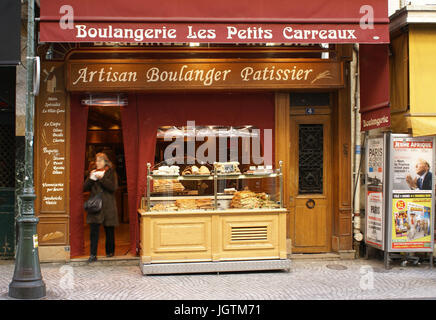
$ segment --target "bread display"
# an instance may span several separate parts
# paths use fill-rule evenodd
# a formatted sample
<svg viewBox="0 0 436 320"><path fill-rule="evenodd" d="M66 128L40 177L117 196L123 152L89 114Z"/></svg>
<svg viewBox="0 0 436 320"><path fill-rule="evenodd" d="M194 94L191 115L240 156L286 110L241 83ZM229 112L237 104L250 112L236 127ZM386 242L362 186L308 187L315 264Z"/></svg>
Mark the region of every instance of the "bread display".
<svg viewBox="0 0 436 320"><path fill-rule="evenodd" d="M182 173L182 175L210 175L210 170L205 166L201 166L199 169L197 166L193 165L194 166L189 166L184 169Z"/></svg>
<svg viewBox="0 0 436 320"><path fill-rule="evenodd" d="M158 170L153 170L153 175L179 175L180 168L179 167L179 166L174 165L172 166L162 166L157 169Z"/></svg>
<svg viewBox="0 0 436 320"><path fill-rule="evenodd" d="M188 166L183 170L182 175L198 175L199 173L199 168L197 166L193 165L194 166Z"/></svg>
<svg viewBox="0 0 436 320"><path fill-rule="evenodd" d="M174 192L180 192L184 191L185 187L177 180L166 179L163 179L159 180L154 180L153 183L153 192L169 192L167 193Z"/></svg>
<svg viewBox="0 0 436 320"><path fill-rule="evenodd" d="M158 203L154 205L151 209L151 211L175 211L178 209L177 206L175 206L174 202L169 202L171 203Z"/></svg>
<svg viewBox="0 0 436 320"><path fill-rule="evenodd" d="M180 199L176 200L176 205L179 210L194 210L198 209L207 210L212 209L214 208L212 199Z"/></svg>
<svg viewBox="0 0 436 320"><path fill-rule="evenodd" d="M196 200L194 199L177 199L175 203L179 211L180 210L193 210L197 209Z"/></svg>
<svg viewBox="0 0 436 320"><path fill-rule="evenodd" d="M199 174L202 175L210 175L210 171L207 167L203 165L203 167L202 165L199 169Z"/></svg>
<svg viewBox="0 0 436 320"><path fill-rule="evenodd" d="M237 191L234 195L232 199L230 204L230 208L254 209L259 208L279 208L280 206L276 203L274 201L270 200L268 195L264 192L260 193L256 193L249 190L242 191Z"/></svg>
<svg viewBox="0 0 436 320"><path fill-rule="evenodd" d="M224 194L227 194L231 195L236 193L238 191L234 188L225 188L224 190Z"/></svg>
<svg viewBox="0 0 436 320"><path fill-rule="evenodd" d="M182 175L191 175L192 173L192 168L188 166L189 167L187 167L182 171Z"/></svg>
<svg viewBox="0 0 436 320"><path fill-rule="evenodd" d="M249 209L260 208L261 206L261 201L254 192L247 190L243 191L240 191L235 193L231 201L230 206L232 208L242 208Z"/></svg>
<svg viewBox="0 0 436 320"><path fill-rule="evenodd" d="M213 199L196 199L196 205L198 209L209 210L215 209L214 208Z"/></svg>
<svg viewBox="0 0 436 320"><path fill-rule="evenodd" d="M214 165L215 172L218 174L239 174L240 172L239 166L239 162L215 162Z"/></svg>

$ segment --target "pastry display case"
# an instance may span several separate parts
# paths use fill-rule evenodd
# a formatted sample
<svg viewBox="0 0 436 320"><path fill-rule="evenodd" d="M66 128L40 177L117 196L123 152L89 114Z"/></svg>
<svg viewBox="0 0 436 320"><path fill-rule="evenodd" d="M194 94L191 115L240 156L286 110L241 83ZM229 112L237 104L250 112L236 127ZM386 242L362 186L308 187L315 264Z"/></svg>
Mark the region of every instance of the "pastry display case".
<svg viewBox="0 0 436 320"><path fill-rule="evenodd" d="M286 221L287 211L283 206L283 186L282 161L277 169L267 166L251 166L240 170L238 162L228 162L203 165L158 165L154 167L147 163L147 187L139 209L141 249L141 268L144 274L254 270L289 269L286 251Z"/></svg>

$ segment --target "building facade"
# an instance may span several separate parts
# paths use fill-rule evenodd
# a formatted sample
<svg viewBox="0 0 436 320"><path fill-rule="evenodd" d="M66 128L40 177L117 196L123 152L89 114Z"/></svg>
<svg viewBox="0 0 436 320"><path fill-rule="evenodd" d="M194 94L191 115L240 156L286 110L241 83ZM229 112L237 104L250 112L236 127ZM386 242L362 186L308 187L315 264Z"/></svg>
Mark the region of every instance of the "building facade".
<svg viewBox="0 0 436 320"><path fill-rule="evenodd" d="M80 1L70 6L74 11L73 28L61 28L61 17L56 1L41 1L39 56L42 61L41 92L37 99L35 119L35 162L36 210L40 220L38 229L41 260L66 260L87 255L89 248L89 229L85 223L83 183L90 170L96 153L105 151L116 166L120 186L116 194L120 224L117 228L117 255L141 255L141 242L138 212L147 194L147 163L158 165L164 159L165 143L158 130L186 127L191 120L198 126L234 128L248 127L271 133L271 162L262 164L278 168L283 160L283 192L280 202L287 209L286 224L287 253L318 253L333 252L353 256L353 175L357 161L354 155L360 129L356 99L357 82L365 99L360 102L362 118L369 123L365 131L377 127L375 119L386 117L389 95L387 89L387 2L373 1L375 24L370 28L361 27L363 4L350 4L345 1L328 2L320 0L305 9L299 5L284 8L274 1L270 12L260 5L252 7L245 3L229 12L230 1L217 5L216 12L189 4L184 9L171 2L165 10L154 7L152 12L133 12L119 2L96 17L99 1L92 7L83 6ZM269 186L249 184L250 190L262 191L270 196L275 192ZM171 250L176 251L193 244L184 243ZM155 252L169 252L168 247L157 247ZM323 30L322 21L329 21L329 30ZM181 10L185 16L181 20L174 15ZM266 139L260 153L266 155ZM205 230L207 224L189 230ZM244 12L245 17L235 16L234 12ZM244 171L255 164L251 159ZM336 16L339 7L345 16ZM201 238L215 236L203 232ZM207 251L208 241L200 245ZM354 77L360 67L360 78Z"/></svg>

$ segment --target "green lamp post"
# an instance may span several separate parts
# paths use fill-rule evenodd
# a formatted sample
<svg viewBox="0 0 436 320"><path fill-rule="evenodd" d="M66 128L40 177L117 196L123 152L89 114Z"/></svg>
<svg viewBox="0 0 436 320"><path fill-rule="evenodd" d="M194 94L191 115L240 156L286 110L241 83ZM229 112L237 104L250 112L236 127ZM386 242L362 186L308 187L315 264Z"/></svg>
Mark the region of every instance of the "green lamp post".
<svg viewBox="0 0 436 320"><path fill-rule="evenodd" d="M9 296L13 298L22 299L38 299L46 296L46 287L42 278L39 261L37 230L37 224L39 220L35 215L34 208L34 201L36 197L34 190L33 167L34 96L34 84L35 50L34 37L35 33L34 0L28 0L27 53L27 98L26 113L25 136L25 163L23 192L20 196L21 201L20 214L17 219L18 229L18 242L14 273L12 281L9 286Z"/></svg>

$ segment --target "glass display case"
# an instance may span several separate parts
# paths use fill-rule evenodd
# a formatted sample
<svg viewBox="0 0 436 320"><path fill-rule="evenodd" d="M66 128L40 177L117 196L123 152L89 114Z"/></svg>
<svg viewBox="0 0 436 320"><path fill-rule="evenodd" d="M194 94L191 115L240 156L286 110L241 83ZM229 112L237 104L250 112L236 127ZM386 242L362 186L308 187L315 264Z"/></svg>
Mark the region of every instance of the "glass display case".
<svg viewBox="0 0 436 320"><path fill-rule="evenodd" d="M238 162L232 162L215 163L212 165L192 165L176 166L158 165L153 168L149 162L147 166L147 184L145 194L141 206L146 212L174 212L172 213L191 211L195 212L244 210L263 211L283 208L283 185L282 164L280 160L278 168L274 170L268 166L251 166L241 173Z"/></svg>
<svg viewBox="0 0 436 320"><path fill-rule="evenodd" d="M287 210L283 206L283 187L282 162L275 171L270 167L255 166L242 167L241 171L237 162L228 162L209 165L199 165L173 166L169 165L147 166L147 183L146 195L142 200L138 213L140 221L140 264L143 274L185 273L260 270L289 270L290 262L287 258L286 229Z"/></svg>

